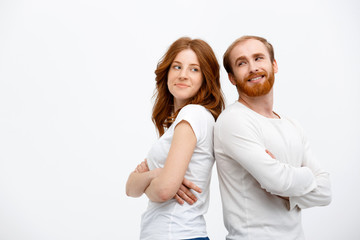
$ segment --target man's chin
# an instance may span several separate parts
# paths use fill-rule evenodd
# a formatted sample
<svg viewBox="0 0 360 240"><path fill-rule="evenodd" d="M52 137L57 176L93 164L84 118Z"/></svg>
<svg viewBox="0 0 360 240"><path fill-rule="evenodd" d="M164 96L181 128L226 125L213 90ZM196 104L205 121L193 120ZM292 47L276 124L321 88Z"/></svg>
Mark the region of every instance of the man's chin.
<svg viewBox="0 0 360 240"><path fill-rule="evenodd" d="M241 90L239 91L250 97L257 97L265 95L269 93L272 88L272 84L271 84L268 82L261 84L261 86L258 85L260 84L257 84L253 86L246 86L242 87L238 90Z"/></svg>

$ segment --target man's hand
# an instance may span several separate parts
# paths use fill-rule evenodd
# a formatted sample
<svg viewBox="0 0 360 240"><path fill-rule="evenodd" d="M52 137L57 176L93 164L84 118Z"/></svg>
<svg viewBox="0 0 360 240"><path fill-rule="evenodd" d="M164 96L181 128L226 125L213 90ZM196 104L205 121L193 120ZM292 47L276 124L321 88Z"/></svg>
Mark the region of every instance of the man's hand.
<svg viewBox="0 0 360 240"><path fill-rule="evenodd" d="M265 150L267 154L268 154L274 159L276 159L274 155L268 150L267 149ZM280 198L284 199L285 200L289 200L289 197L287 197L276 195L277 196Z"/></svg>
<svg viewBox="0 0 360 240"><path fill-rule="evenodd" d="M203 192L202 191L200 188L190 181L185 178L184 179L177 193L174 197L180 205L184 204L184 202L186 202L191 205L197 201L197 199L195 195L189 190L192 189L199 193Z"/></svg>
<svg viewBox="0 0 360 240"><path fill-rule="evenodd" d="M267 149L265 150L268 155L269 155L274 159L276 159L274 155L268 150Z"/></svg>

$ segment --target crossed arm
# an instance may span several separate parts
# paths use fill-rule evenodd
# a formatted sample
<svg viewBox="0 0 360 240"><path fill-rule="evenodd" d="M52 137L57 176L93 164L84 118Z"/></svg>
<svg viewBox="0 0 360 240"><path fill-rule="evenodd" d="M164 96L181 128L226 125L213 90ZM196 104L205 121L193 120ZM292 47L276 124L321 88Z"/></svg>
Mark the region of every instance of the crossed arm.
<svg viewBox="0 0 360 240"><path fill-rule="evenodd" d="M192 189L200 193L201 189L191 182L184 178L187 169L196 145L196 137L190 125L187 121L183 120L175 127L174 133L170 149L165 163L164 168L157 168L149 171L146 160L139 164L129 177L126 186L126 195L134 197L138 197L145 193L151 201L158 202L164 202L174 197L181 205L185 201L190 204L194 203L196 199L195 195L188 189Z"/></svg>
<svg viewBox="0 0 360 240"><path fill-rule="evenodd" d="M310 168L313 172L317 185L315 189L308 193L300 196L289 197L276 195L284 200L288 200L289 208L290 210L297 206L302 209L318 206L325 206L331 203L331 192L330 187L329 174L320 169L316 161L307 161L309 157L310 152L307 152L305 155L304 165ZM270 151L266 150L267 153L274 159L276 159L274 155Z"/></svg>
<svg viewBox="0 0 360 240"><path fill-rule="evenodd" d="M164 169L160 168L157 168L151 171L148 167L146 158L144 161L140 163L132 173L135 176L129 177L127 185L127 196L138 197L143 194L153 178L157 176ZM184 178L182 183L180 187L174 197L180 205L185 203L191 204L195 203L197 200L196 196L189 190L192 189L201 194L201 189L193 183L185 178ZM131 190L131 185L136 182L142 183L144 185L138 185L137 188L132 188ZM133 181L133 183L130 182Z"/></svg>
<svg viewBox="0 0 360 240"><path fill-rule="evenodd" d="M313 154L310 148L309 143L305 137L303 138L304 144L304 148L305 154L304 152L303 166L310 168L316 180L317 187L308 193L301 196L290 197L289 200L290 205L289 208L292 209L296 206L302 209L308 208L316 206L324 206L329 205L332 199L331 188L329 173L323 170L320 166L317 160Z"/></svg>
<svg viewBox="0 0 360 240"><path fill-rule="evenodd" d="M240 163L259 183L263 189L272 194L289 200L291 210L295 206L302 208L325 205L329 204L331 197L330 186L328 176L326 172L319 168L316 160L308 154L308 149L304 140L304 157L301 167L295 167L283 162L277 160L269 151L265 151L264 147L259 139L257 129L253 127L253 124L238 118L238 124L234 125L230 128L228 123L223 124L218 132L219 146L233 159Z"/></svg>

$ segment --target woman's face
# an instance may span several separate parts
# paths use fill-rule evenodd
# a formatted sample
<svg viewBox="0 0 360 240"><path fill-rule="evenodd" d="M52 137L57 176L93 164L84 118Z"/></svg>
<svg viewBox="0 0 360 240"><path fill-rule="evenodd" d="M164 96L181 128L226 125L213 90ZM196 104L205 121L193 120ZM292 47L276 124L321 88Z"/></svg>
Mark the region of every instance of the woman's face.
<svg viewBox="0 0 360 240"><path fill-rule="evenodd" d="M187 101L191 98L196 95L199 90L201 86L203 81L202 72L200 68L200 64L198 60L197 56L193 50L189 49L186 49L178 53L171 65L168 74L168 88L170 92L174 98L174 103L175 111L184 106Z"/></svg>

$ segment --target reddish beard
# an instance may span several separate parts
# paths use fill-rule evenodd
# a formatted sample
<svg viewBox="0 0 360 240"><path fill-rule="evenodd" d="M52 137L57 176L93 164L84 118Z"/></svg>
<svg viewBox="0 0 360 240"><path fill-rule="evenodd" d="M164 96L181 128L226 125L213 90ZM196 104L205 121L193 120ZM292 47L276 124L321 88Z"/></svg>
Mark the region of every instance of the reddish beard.
<svg viewBox="0 0 360 240"><path fill-rule="evenodd" d="M250 97L256 97L265 95L270 92L273 86L275 77L273 72L272 70L269 74L266 72L261 72L247 76L245 79L241 80L236 79L237 83L237 88L239 93L241 92L245 94ZM260 75L262 75L265 77L265 81L261 83L250 83L248 80L255 77Z"/></svg>

